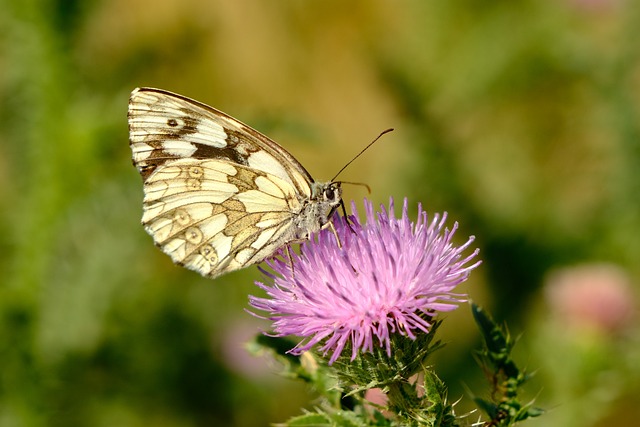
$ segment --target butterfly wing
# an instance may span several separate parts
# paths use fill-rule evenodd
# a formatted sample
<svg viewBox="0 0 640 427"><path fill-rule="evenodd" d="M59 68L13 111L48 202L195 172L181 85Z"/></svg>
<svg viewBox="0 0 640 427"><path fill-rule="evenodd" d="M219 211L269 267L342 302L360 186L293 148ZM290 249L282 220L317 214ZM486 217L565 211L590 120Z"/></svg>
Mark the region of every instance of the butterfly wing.
<svg viewBox="0 0 640 427"><path fill-rule="evenodd" d="M133 152L134 163L145 180L160 165L169 160L182 158L213 159L225 160L273 174L287 181L301 194L308 194L310 185L314 180L302 165L289 153L279 145L266 136L226 114L207 105L183 96L159 89L147 88L138 88L133 91L130 98L128 115L131 147Z"/></svg>
<svg viewBox="0 0 640 427"><path fill-rule="evenodd" d="M294 223L302 208L301 202L310 199L313 180L306 170L285 150L267 137L225 114L198 102L166 91L144 88L133 91L129 105L129 127L133 161L144 180L143 224L158 246L178 264L212 277L256 263L273 254L276 249L296 236Z"/></svg>

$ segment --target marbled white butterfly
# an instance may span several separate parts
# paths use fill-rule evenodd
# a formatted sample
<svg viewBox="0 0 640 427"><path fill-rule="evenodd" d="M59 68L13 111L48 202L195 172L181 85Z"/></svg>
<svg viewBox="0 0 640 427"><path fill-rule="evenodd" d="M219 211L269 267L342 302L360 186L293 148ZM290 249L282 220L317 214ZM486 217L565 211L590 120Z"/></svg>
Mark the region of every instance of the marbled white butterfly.
<svg viewBox="0 0 640 427"><path fill-rule="evenodd" d="M189 98L160 89L138 88L132 92L129 103L128 119L133 162L143 178L144 191L142 223L155 242L174 262L212 278L262 261L287 244L309 238L309 234L331 225L331 217L342 202L340 182L316 182L299 162L281 146L264 135L220 111Z"/></svg>

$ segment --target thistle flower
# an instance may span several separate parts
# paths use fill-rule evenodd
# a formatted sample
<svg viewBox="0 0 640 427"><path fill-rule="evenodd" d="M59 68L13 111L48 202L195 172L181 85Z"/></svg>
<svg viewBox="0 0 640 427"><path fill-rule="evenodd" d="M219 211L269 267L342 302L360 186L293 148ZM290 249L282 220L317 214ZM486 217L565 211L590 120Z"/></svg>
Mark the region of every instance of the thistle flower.
<svg viewBox="0 0 640 427"><path fill-rule="evenodd" d="M622 268L608 264L586 264L553 271L548 277L545 287L545 295L552 312L563 325L568 325L571 334L575 336L575 329L581 329L601 332L609 336L613 333L623 331L632 324L635 304L633 285L629 276Z"/></svg>
<svg viewBox="0 0 640 427"><path fill-rule="evenodd" d="M267 312L267 317L273 321L274 336L296 335L304 338L290 353L298 355L321 343L319 350L325 355L332 351L329 363L333 363L345 348L351 348L351 360L355 359L359 351L372 352L375 345L385 348L387 355L391 356L391 335L396 334L413 339L420 333L428 333L432 324L431 318L438 312L450 311L466 300L466 295L451 292L456 286L466 280L469 274L481 261L471 264L478 250L465 257L461 254L473 243L473 237L460 247L454 246L452 239L458 225L454 224L451 230L444 227L448 214L434 215L430 223L427 214L418 205L418 219L414 224L409 220L407 200L403 201L402 218L395 218L392 198L388 210L381 206L381 211L375 214L371 201L365 200L366 224L360 224L354 202L350 219L354 234L343 218L335 218L334 223L341 248L331 229L321 230L315 238L301 245L300 255L292 254L293 268L284 253L266 262L276 274L264 272L271 280L271 284L255 283L267 293L267 298L250 296L250 304L256 309Z"/></svg>

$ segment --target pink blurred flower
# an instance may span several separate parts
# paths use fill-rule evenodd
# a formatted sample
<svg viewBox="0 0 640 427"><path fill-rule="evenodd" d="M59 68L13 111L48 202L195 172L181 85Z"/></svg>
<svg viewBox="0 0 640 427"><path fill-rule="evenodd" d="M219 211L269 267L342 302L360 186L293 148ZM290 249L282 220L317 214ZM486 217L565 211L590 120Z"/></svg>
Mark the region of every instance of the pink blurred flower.
<svg viewBox="0 0 640 427"><path fill-rule="evenodd" d="M366 401L366 406L372 409L381 411L383 415L389 418L393 416L392 412L385 409L388 404L388 397L381 388L371 388L366 390L364 397Z"/></svg>
<svg viewBox="0 0 640 427"><path fill-rule="evenodd" d="M623 270L613 265L601 264L593 264L562 269L550 274L545 289L545 294L553 312L560 317L562 322L574 328L586 328L609 332L619 331L629 324L636 304L630 280Z"/></svg>
<svg viewBox="0 0 640 427"><path fill-rule="evenodd" d="M368 401L377 406L382 407L386 406L388 402L388 398L381 388L373 388L366 390L364 398Z"/></svg>
<svg viewBox="0 0 640 427"><path fill-rule="evenodd" d="M365 199L366 224L360 224L354 203L351 208L356 215L350 218L355 233L351 232L345 220L336 216L334 223L343 248L339 248L334 235L329 229L322 230L316 238L302 244L301 255L294 255L294 267L292 272L288 259L282 255L267 262L276 274L268 274L273 284L255 283L267 293L267 298L249 297L253 308L267 312L276 336L296 335L304 338L291 352L298 355L321 343L320 351L326 354L332 352L329 363L333 363L345 348L351 348L351 360L355 358L359 351L371 352L375 344L386 348L387 355L391 355L390 335L397 334L415 339L416 333L428 333L431 326L431 318L436 312L453 310L467 296L451 292L456 286L466 280L469 274L481 261L470 264L477 254L478 250L465 257L461 254L473 243L473 236L462 246L456 246L451 242L458 223L450 230L445 227L447 215L435 215L429 224L426 213L418 205L418 219L414 224L409 220L407 202L405 198L401 219L395 218L392 199L388 212L383 206L380 213L374 213L372 203Z"/></svg>
<svg viewBox="0 0 640 427"><path fill-rule="evenodd" d="M243 320L238 320L230 321L225 324L224 333L222 340L221 350L226 366L235 372L247 378L272 378L272 373L269 364L263 357L259 358L249 352L246 347L249 342L254 338L256 329L261 326L255 318L251 321Z"/></svg>

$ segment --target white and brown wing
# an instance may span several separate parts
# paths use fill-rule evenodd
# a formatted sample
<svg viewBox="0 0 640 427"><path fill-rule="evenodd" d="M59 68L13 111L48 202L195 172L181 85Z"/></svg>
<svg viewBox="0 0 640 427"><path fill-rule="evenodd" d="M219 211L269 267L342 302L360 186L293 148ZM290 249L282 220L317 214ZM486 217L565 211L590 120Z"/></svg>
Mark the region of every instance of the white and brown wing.
<svg viewBox="0 0 640 427"><path fill-rule="evenodd" d="M256 263L271 255L280 247L295 237L297 231L294 223L302 209L302 202L311 198L312 179L306 170L284 149L260 133L219 111L193 100L158 89L137 89L132 93L129 105L129 127L133 161L144 181L143 224L158 246L178 264L212 277Z"/></svg>
<svg viewBox="0 0 640 427"><path fill-rule="evenodd" d="M295 188L298 194L310 194L310 185L314 180L302 165L289 153L276 143L266 136L230 116L207 105L183 96L159 89L147 88L137 88L132 92L129 102L128 116L130 139L134 163L145 180L158 167L169 161L182 158L203 159L218 159L245 166L275 175L288 182Z"/></svg>
<svg viewBox="0 0 640 427"><path fill-rule="evenodd" d="M216 160L181 159L157 169L145 182L143 225L158 246L178 264L197 271L206 276L213 277L256 263L273 254L275 250L291 239L294 218L300 207L292 187L278 177L238 165Z"/></svg>

